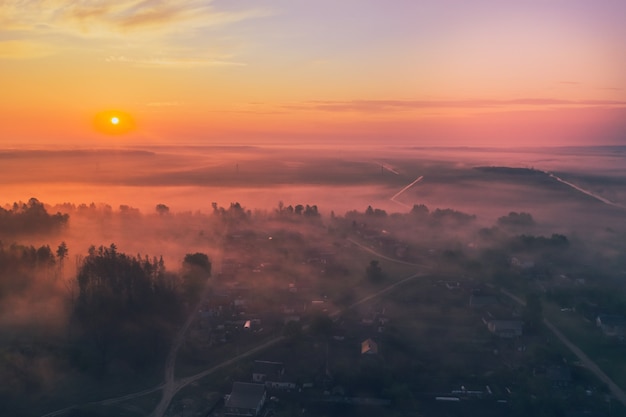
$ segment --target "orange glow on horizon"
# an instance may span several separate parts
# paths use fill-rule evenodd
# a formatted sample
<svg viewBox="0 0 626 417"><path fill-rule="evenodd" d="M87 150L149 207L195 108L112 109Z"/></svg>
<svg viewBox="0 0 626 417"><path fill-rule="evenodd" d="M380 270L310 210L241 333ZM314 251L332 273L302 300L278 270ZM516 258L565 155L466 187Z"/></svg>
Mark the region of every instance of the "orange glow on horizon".
<svg viewBox="0 0 626 417"><path fill-rule="evenodd" d="M133 118L128 113L117 110L106 110L95 115L94 122L94 129L98 132L110 135L118 135L128 133L135 129L135 124Z"/></svg>

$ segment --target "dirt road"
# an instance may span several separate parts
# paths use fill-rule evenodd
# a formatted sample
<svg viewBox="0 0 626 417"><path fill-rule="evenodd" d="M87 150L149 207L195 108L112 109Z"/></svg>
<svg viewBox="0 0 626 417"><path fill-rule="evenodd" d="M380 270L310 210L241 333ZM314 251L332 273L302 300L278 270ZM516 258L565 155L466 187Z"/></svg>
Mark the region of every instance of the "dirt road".
<svg viewBox="0 0 626 417"><path fill-rule="evenodd" d="M147 395L162 390L163 394L159 403L150 415L152 417L163 417L175 395L183 388L198 380L214 373L220 369L233 364L243 359L268 348L284 340L282 335L261 343L245 352L233 357L194 375L178 379L175 378L175 365L177 353L185 338L186 333L194 320L195 316L208 292L206 288L201 299L190 313L185 323L181 328L173 341L165 363L165 379L162 384L148 389L118 397L84 404L76 404L42 416L47 417L61 416L75 408L86 405L110 405ZM424 275L424 273L416 273L385 287L376 292L364 297L347 307L330 313L333 318L357 306L379 297L416 278ZM394 259L378 253L356 241L347 239L360 248L373 254L380 258L393 262L424 269L426 266Z"/></svg>
<svg viewBox="0 0 626 417"><path fill-rule="evenodd" d="M175 364L178 351L185 339L186 333L196 317L197 313L200 309L209 292L209 278L207 278L204 290L199 300L192 309L186 321L177 334L173 341L165 363L163 394L160 402L151 415L158 416L162 416L165 412L175 394L178 391L174 376L175 374Z"/></svg>
<svg viewBox="0 0 626 417"><path fill-rule="evenodd" d="M598 365L594 362L577 346L573 343L551 323L548 320L544 319L544 323L549 330L580 360L582 364L600 380L607 385L616 399L626 406L626 393L618 386L600 369ZM525 302L521 299L508 291L501 289L501 292L519 304L524 306Z"/></svg>

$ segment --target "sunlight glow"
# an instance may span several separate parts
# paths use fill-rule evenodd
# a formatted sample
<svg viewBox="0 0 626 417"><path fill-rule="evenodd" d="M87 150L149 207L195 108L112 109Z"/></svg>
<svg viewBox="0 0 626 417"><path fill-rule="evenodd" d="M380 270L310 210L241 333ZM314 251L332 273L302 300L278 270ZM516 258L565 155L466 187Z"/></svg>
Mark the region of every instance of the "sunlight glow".
<svg viewBox="0 0 626 417"><path fill-rule="evenodd" d="M95 115L94 120L94 127L97 132L109 135L115 135L126 134L134 130L135 130L135 125L132 117L128 113L118 110L108 110L106 111L102 111Z"/></svg>

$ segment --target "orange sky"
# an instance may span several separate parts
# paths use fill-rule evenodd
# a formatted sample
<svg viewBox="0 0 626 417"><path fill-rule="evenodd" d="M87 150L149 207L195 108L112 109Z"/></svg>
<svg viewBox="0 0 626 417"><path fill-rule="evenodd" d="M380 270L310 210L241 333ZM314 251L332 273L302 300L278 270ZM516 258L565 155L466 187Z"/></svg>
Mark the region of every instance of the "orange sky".
<svg viewBox="0 0 626 417"><path fill-rule="evenodd" d="M572 0L510 2L494 1L396 1L391 3L363 0L300 2L277 0L252 2L176 0L165 2L126 0L120 2L37 0L26 3L10 0L0 4L0 138L3 146L65 145L93 147L121 143L272 143L289 142L358 144L362 142L388 144L488 146L626 144L626 24L626 3L618 0L595 2ZM113 137L105 127L94 128L94 116L108 110L122 110L134 119L133 131Z"/></svg>

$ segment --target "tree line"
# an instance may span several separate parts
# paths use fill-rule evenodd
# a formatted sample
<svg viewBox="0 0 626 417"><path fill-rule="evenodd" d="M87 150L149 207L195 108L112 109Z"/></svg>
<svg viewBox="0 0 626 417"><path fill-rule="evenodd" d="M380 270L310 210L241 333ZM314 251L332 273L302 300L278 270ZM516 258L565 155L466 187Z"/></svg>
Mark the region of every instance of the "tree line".
<svg viewBox="0 0 626 417"><path fill-rule="evenodd" d="M20 202L16 202L8 209L0 207L0 234L11 235L18 233L47 233L58 230L67 225L69 219L69 215L58 212L55 214L49 214L43 204L35 198L30 198L27 203Z"/></svg>

